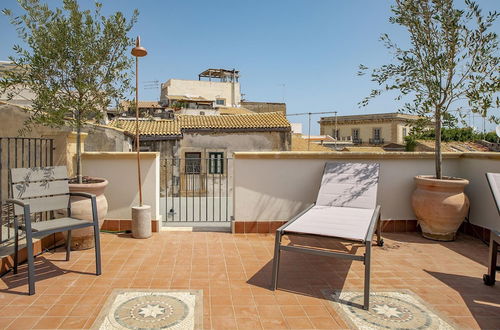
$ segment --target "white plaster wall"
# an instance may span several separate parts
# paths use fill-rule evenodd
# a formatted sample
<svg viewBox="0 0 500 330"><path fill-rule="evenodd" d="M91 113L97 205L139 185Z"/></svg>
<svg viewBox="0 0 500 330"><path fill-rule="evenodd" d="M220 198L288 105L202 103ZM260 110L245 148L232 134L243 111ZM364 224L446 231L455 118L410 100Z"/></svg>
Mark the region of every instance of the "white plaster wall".
<svg viewBox="0 0 500 330"><path fill-rule="evenodd" d="M82 159L83 175L102 177L108 180L109 184L105 192L109 207L107 218L114 220L131 219L131 207L139 204L139 197L137 177L137 161L135 152L112 152L108 153L94 152L91 152L82 154ZM142 181L143 203L151 206L151 215L153 220L161 220L159 207L160 187L160 153L156 152L143 152L141 155L141 175Z"/></svg>
<svg viewBox="0 0 500 330"><path fill-rule="evenodd" d="M485 173L490 172L500 173L500 160L491 159L463 158L460 162L459 172L461 177L469 180L469 184L466 188L466 192L469 197L471 205L470 214L471 222L479 226L500 231L500 216L497 211L495 203L486 179Z"/></svg>
<svg viewBox="0 0 500 330"><path fill-rule="evenodd" d="M361 162L374 162L381 163L378 194L378 202L382 207L382 218L386 220L406 220L415 219L411 206L411 195L414 189L413 177L417 175L434 173L434 162L433 158L421 159L377 159L373 156L368 156L364 159L359 159L348 154L337 155L334 159L241 159L236 153L234 161L234 207L235 221L281 221L288 220L311 203L315 201L325 162L330 161ZM444 159L444 174L452 176L460 176L460 159ZM482 222L477 218L478 224Z"/></svg>
<svg viewBox="0 0 500 330"><path fill-rule="evenodd" d="M165 99L167 95L201 96L209 100L215 101L217 97L226 99L226 106L232 106L232 83L228 82L207 81L189 80L171 79L162 85L162 94L161 98ZM234 106L240 106L241 100L240 82L234 82L234 94L235 102Z"/></svg>

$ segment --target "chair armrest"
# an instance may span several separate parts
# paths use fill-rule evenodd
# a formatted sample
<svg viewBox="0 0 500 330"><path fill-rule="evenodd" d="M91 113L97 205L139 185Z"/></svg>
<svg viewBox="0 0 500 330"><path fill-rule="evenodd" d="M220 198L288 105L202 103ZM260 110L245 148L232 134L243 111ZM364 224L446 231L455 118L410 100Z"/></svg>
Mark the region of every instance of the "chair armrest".
<svg viewBox="0 0 500 330"><path fill-rule="evenodd" d="M8 199L7 198L6 203L12 203L18 205L22 207L28 206L29 208L29 203L26 203L21 200L17 199Z"/></svg>
<svg viewBox="0 0 500 330"><path fill-rule="evenodd" d="M82 192L70 192L69 194L70 196L74 196L83 197L91 199L96 197L96 195L88 193Z"/></svg>
<svg viewBox="0 0 500 330"><path fill-rule="evenodd" d="M7 198L6 203L10 203L15 204L23 208L23 212L25 223L30 229L31 227L31 223L30 225L31 220L30 213L30 204L18 199L8 199ZM15 215L14 220L14 224L16 229L16 231L19 226L17 218Z"/></svg>
<svg viewBox="0 0 500 330"><path fill-rule="evenodd" d="M306 208L295 216L280 227L275 231L280 232L281 232L289 225L296 220L301 216L311 209L314 205L315 207L315 203L312 203Z"/></svg>
<svg viewBox="0 0 500 330"><path fill-rule="evenodd" d="M88 193L82 192L70 192L69 195L71 196L75 196L89 198L91 203L92 213L92 219L95 224L99 223L98 222L97 206L96 201L96 195ZM70 210L71 212L71 207Z"/></svg>

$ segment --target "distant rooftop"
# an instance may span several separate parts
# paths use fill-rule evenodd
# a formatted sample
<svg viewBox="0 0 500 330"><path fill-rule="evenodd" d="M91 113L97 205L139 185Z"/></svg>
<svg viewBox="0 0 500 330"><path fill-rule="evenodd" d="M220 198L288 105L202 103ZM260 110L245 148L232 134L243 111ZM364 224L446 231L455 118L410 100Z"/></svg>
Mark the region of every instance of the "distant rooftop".
<svg viewBox="0 0 500 330"><path fill-rule="evenodd" d="M224 69L207 69L198 75L199 79L203 78L207 78L211 81L213 79L217 79L222 82L237 82L239 78L239 71L238 71L234 69L230 70Z"/></svg>
<svg viewBox="0 0 500 330"><path fill-rule="evenodd" d="M412 115L403 113L399 113L382 113L374 114L354 115L338 116L335 118L334 116L326 117L321 117L320 122L322 123L335 122L336 119L338 123L362 122L385 121L391 121L398 120L402 121L409 120L417 120L422 117L416 115Z"/></svg>
<svg viewBox="0 0 500 330"><path fill-rule="evenodd" d="M140 135L155 136L165 136L180 137L183 130L204 130L244 131L266 131L285 130L290 129L290 124L283 113L277 112L273 113L251 114L226 115L222 116L186 115L177 115L174 120L139 120L139 127ZM111 127L119 128L131 134L135 134L135 120L117 119L110 123Z"/></svg>

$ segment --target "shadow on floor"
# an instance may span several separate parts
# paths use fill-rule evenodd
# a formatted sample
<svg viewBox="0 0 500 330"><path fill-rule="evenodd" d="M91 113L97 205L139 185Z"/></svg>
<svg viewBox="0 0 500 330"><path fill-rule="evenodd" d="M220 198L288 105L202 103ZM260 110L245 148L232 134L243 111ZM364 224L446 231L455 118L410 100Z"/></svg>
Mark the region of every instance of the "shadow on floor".
<svg viewBox="0 0 500 330"><path fill-rule="evenodd" d="M279 269L278 284L278 290L286 291L302 295L325 299L321 290L330 289L340 289L344 287L351 266L352 260L312 255L288 251L282 251ZM311 236L305 237L301 237L289 235L287 236L290 241L289 245L296 245L316 247L345 253L356 254L357 250L360 245L347 242L341 242L337 240ZM268 263L250 278L247 282L248 284L271 290L273 260L271 259Z"/></svg>
<svg viewBox="0 0 500 330"><path fill-rule="evenodd" d="M26 262L18 266L18 273L14 274L12 270L0 279L7 285L7 289L0 290L0 292L12 294L27 295L28 275L28 266ZM35 258L35 287L37 282L69 273L86 274L95 275L95 273L74 271L72 270L64 270L58 267L49 260L42 256L40 256ZM23 291L15 291L14 288L21 288Z"/></svg>
<svg viewBox="0 0 500 330"><path fill-rule="evenodd" d="M439 280L459 293L478 324L483 329L500 328L500 287L498 282L495 286L485 286L481 278L430 271L425 270L425 272Z"/></svg>
<svg viewBox="0 0 500 330"><path fill-rule="evenodd" d="M426 244L435 245L439 245L459 254L484 266L487 267L488 255L488 246L478 239L469 235L461 233L457 233L456 241L446 242L435 241L422 237L420 233L412 232L403 232L401 233L383 233L383 236L401 244L410 243Z"/></svg>

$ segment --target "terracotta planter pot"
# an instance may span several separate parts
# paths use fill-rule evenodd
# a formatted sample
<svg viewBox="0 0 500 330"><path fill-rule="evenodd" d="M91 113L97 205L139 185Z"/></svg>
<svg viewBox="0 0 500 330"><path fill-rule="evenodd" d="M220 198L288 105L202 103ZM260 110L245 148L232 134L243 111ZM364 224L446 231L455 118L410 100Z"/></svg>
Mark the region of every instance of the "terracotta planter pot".
<svg viewBox="0 0 500 330"><path fill-rule="evenodd" d="M99 223L99 228L101 228L103 224L108 211L108 203L104 194L104 191L108 184L108 180L101 178L89 178L98 181L102 181L97 183L69 184L70 192L84 192L96 195L96 200ZM80 250L89 249L94 247L94 235L92 226L71 231L71 250ZM92 211L90 199L81 197L71 197L71 205L72 217L80 219L83 221L92 221Z"/></svg>
<svg viewBox="0 0 500 330"><path fill-rule="evenodd" d="M442 241L451 241L455 239L456 232L467 215L469 208L469 200L464 192L464 188L468 185L469 181L465 179L447 177L441 180L437 180L432 176L415 176L416 188L412 196L412 207L421 228L423 236L430 239Z"/></svg>

